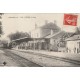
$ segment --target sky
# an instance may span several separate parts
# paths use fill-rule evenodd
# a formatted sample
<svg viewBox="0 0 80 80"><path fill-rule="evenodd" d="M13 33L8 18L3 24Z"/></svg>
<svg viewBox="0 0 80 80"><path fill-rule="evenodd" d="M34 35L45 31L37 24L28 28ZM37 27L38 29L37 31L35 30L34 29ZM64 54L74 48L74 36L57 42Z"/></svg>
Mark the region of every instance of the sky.
<svg viewBox="0 0 80 80"><path fill-rule="evenodd" d="M16 31L29 32L35 28L35 24L37 24L37 27L39 27L43 25L44 25L46 20L49 22L53 22L53 24L56 19L56 24L63 30L70 32L74 32L76 27L76 26L67 26L63 25L64 15L63 13L30 13L24 14L16 13L18 14L14 13L15 14L11 13L9 14L8 12L6 15L6 13L3 15L2 16L1 22L2 21L4 35L2 37L4 40L5 38L8 39L6 38L8 34L9 35L11 33L15 33ZM78 15L77 26L79 26L80 26L80 14L75 14Z"/></svg>

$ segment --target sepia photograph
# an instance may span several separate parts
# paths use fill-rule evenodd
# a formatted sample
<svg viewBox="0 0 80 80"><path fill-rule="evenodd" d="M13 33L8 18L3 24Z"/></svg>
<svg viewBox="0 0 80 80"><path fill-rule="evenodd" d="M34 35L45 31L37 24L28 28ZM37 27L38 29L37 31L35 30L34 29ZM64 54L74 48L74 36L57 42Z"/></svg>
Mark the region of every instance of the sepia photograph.
<svg viewBox="0 0 80 80"><path fill-rule="evenodd" d="M0 67L80 67L80 14L78 13L0 13Z"/></svg>

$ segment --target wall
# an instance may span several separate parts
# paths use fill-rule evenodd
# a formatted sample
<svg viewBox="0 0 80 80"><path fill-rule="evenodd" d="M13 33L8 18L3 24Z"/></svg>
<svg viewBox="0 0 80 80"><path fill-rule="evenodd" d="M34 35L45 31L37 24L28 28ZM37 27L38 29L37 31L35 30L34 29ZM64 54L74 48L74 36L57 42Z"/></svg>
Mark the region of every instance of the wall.
<svg viewBox="0 0 80 80"><path fill-rule="evenodd" d="M40 30L41 32L40 28L36 28L35 30L31 31L31 37L34 38L40 38L40 32L41 34Z"/></svg>

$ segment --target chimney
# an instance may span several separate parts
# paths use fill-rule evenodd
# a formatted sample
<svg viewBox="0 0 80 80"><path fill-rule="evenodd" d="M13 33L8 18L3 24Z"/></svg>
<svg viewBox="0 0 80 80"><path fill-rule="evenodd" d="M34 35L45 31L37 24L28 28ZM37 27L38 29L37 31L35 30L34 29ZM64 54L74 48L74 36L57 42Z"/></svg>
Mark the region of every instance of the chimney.
<svg viewBox="0 0 80 80"><path fill-rule="evenodd" d="M51 28L51 35L53 35L53 30Z"/></svg>

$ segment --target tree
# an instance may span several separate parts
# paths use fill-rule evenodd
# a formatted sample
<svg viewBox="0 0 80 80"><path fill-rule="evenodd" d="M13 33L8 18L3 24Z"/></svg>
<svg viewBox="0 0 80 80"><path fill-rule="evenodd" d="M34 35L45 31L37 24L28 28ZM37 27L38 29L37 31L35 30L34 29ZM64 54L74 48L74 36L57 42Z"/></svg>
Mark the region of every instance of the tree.
<svg viewBox="0 0 80 80"><path fill-rule="evenodd" d="M27 32L23 33L25 32L21 32L17 31L17 32L9 34L8 37L11 39L9 40L14 40L26 37L30 37L30 36Z"/></svg>
<svg viewBox="0 0 80 80"><path fill-rule="evenodd" d="M2 22L0 20L0 37L3 33L2 26Z"/></svg>
<svg viewBox="0 0 80 80"><path fill-rule="evenodd" d="M1 25L0 28L0 34L3 34L2 27Z"/></svg>

